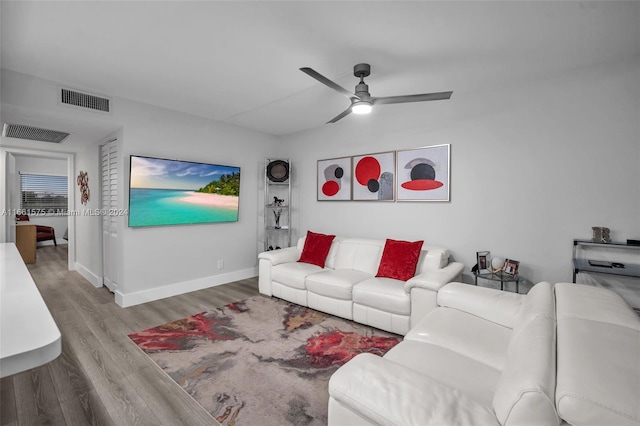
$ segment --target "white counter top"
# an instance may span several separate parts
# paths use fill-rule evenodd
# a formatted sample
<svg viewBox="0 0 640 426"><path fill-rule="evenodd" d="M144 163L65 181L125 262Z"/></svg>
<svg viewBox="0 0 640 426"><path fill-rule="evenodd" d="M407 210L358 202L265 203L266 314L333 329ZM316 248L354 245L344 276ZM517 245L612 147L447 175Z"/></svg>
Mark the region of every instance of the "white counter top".
<svg viewBox="0 0 640 426"><path fill-rule="evenodd" d="M12 375L44 364L53 360L61 354L61 334L14 243L0 243L0 377Z"/></svg>

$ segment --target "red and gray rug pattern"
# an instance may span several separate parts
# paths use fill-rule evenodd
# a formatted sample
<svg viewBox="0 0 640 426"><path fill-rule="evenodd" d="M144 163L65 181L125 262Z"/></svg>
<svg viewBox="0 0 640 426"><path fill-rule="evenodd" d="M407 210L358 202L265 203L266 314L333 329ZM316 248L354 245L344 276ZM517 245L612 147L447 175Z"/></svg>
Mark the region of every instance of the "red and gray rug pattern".
<svg viewBox="0 0 640 426"><path fill-rule="evenodd" d="M311 425L327 423L328 381L332 373L357 354L367 352L382 356L401 340L398 336L273 298L258 296L142 331L129 336L155 363L207 410L223 425Z"/></svg>

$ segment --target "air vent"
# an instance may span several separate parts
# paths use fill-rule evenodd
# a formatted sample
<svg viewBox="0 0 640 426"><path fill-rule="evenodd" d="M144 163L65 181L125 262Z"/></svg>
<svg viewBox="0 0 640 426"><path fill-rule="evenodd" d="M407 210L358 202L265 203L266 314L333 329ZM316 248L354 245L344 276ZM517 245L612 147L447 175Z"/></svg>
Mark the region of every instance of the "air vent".
<svg viewBox="0 0 640 426"><path fill-rule="evenodd" d="M17 138L22 139L38 141L56 143L60 143L70 135L69 133L23 125L4 123L2 135L5 137Z"/></svg>
<svg viewBox="0 0 640 426"><path fill-rule="evenodd" d="M110 113L110 99L76 91L64 88L61 88L60 97L60 102L63 104L81 108L89 109L95 111Z"/></svg>

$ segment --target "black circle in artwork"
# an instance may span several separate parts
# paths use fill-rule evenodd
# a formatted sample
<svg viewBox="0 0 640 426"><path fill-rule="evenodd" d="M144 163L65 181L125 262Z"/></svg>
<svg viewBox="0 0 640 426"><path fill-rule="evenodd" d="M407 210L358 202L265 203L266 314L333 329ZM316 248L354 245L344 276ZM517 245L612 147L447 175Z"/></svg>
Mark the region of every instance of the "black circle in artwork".
<svg viewBox="0 0 640 426"><path fill-rule="evenodd" d="M380 186L378 181L374 179L370 179L367 183L367 187L370 192L374 193L378 191Z"/></svg>
<svg viewBox="0 0 640 426"><path fill-rule="evenodd" d="M421 163L414 166L411 170L410 176L412 180L435 180L435 172L434 168L430 165L425 163Z"/></svg>
<svg viewBox="0 0 640 426"><path fill-rule="evenodd" d="M289 165L287 161L281 160L272 160L267 166L266 174L268 179L273 182L284 182L288 179L289 175Z"/></svg>
<svg viewBox="0 0 640 426"><path fill-rule="evenodd" d="M343 168L339 167L336 167L334 174L337 179L341 179L343 177L344 173L344 172Z"/></svg>

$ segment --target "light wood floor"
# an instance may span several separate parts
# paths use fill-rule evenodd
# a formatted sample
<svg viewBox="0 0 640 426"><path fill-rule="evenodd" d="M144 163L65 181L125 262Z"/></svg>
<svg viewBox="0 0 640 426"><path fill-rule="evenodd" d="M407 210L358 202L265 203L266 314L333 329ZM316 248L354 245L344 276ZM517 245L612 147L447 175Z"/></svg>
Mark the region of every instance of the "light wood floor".
<svg viewBox="0 0 640 426"><path fill-rule="evenodd" d="M257 277L123 309L115 304L113 295L105 288L96 289L76 272L67 270L67 246L37 248L37 263L29 265L29 269L62 334L62 355L44 366L1 379L0 384L0 425L30 425L39 424L62 425L216 425L215 420L152 362L129 339L126 335L258 294Z"/></svg>

